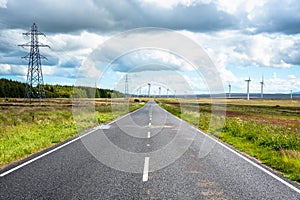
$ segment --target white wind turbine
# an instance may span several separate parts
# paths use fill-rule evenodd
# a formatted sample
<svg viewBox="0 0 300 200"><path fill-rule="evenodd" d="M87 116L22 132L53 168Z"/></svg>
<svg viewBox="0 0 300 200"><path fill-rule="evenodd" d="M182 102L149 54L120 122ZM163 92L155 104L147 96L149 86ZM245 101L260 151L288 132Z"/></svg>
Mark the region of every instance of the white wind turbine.
<svg viewBox="0 0 300 200"><path fill-rule="evenodd" d="M231 98L231 85L229 81L229 86L228 84L229 90L228 97Z"/></svg>
<svg viewBox="0 0 300 200"><path fill-rule="evenodd" d="M262 74L262 81L260 82L261 86L261 97L262 99L264 94L263 93L263 89L265 84L264 83L264 76Z"/></svg>
<svg viewBox="0 0 300 200"><path fill-rule="evenodd" d="M251 99L250 98L249 90L250 82L251 80L249 75L249 78L245 80L247 83L247 100Z"/></svg>

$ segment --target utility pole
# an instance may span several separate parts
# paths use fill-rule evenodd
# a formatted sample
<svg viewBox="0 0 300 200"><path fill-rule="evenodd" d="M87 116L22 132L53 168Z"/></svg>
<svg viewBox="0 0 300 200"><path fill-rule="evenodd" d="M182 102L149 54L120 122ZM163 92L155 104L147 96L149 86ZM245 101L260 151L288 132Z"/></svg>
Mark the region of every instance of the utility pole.
<svg viewBox="0 0 300 200"><path fill-rule="evenodd" d="M247 100L250 100L249 88L250 82L251 80L249 76L249 79L245 80L247 83Z"/></svg>
<svg viewBox="0 0 300 200"><path fill-rule="evenodd" d="M17 46L26 47L30 47L30 53L26 56L21 58L25 58L29 60L28 64L28 68L26 85L25 89L24 100L26 103L29 99L30 104L33 98L39 98L41 104L42 99L45 99L46 97L44 89L43 74L42 75L41 59L45 59L47 58L39 54L39 47L46 47L51 48L47 45L41 44L38 40L38 36L41 35L45 36L45 34L38 31L38 27L34 22L33 24L30 31L22 34L31 37L31 41L27 43Z"/></svg>

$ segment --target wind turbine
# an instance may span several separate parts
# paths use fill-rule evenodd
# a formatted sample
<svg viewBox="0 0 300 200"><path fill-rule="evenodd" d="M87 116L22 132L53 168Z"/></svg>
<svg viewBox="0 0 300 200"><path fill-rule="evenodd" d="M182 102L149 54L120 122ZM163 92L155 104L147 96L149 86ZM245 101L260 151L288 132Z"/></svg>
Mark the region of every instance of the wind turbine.
<svg viewBox="0 0 300 200"><path fill-rule="evenodd" d="M244 80L247 82L247 100L251 99L250 98L249 91L250 80L251 81L250 77L249 75L249 79Z"/></svg>
<svg viewBox="0 0 300 200"><path fill-rule="evenodd" d="M231 98L231 85L229 81L229 86L228 84L229 90L228 97Z"/></svg>
<svg viewBox="0 0 300 200"><path fill-rule="evenodd" d="M148 83L148 97L150 97L150 91L151 85L152 84Z"/></svg>
<svg viewBox="0 0 300 200"><path fill-rule="evenodd" d="M159 97L161 97L161 87L159 87Z"/></svg>
<svg viewBox="0 0 300 200"><path fill-rule="evenodd" d="M167 90L167 99L169 97L168 93L169 91L169 87Z"/></svg>
<svg viewBox="0 0 300 200"><path fill-rule="evenodd" d="M262 74L262 81L260 82L261 86L261 98L263 98L263 94L264 80L264 76Z"/></svg>
<svg viewBox="0 0 300 200"><path fill-rule="evenodd" d="M290 90L290 99L293 99L293 92L294 91Z"/></svg>

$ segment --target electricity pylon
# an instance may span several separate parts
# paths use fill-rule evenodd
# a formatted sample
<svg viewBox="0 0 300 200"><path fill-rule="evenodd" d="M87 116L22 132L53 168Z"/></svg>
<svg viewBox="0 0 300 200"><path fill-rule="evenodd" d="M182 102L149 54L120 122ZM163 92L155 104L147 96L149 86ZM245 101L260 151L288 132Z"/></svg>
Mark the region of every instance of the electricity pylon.
<svg viewBox="0 0 300 200"><path fill-rule="evenodd" d="M41 63L41 59L45 59L47 58L39 54L39 47L50 47L47 45L41 44L38 40L38 36L41 35L45 36L45 34L38 31L38 29L35 23L32 24L30 32L24 33L22 34L31 37L31 41L27 43L17 46L26 47L30 47L30 53L26 56L21 58L25 58L29 60L28 64L28 68L26 85L25 89L24 100L26 103L29 99L30 104L32 100L32 98L39 98L39 99L41 103L42 99L46 98L44 88L43 76L42 72Z"/></svg>

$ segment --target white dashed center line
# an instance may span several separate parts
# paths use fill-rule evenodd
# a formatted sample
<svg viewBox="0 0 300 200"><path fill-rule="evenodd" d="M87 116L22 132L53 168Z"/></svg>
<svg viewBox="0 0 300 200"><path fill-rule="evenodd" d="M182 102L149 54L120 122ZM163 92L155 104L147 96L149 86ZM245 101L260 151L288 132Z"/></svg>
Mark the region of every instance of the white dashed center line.
<svg viewBox="0 0 300 200"><path fill-rule="evenodd" d="M144 182L148 181L148 177L149 167L149 160L150 158L149 157L145 157L145 160L143 174L143 182Z"/></svg>
<svg viewBox="0 0 300 200"><path fill-rule="evenodd" d="M148 138L150 138L151 134L150 136L150 132L148 132L147 137Z"/></svg>

